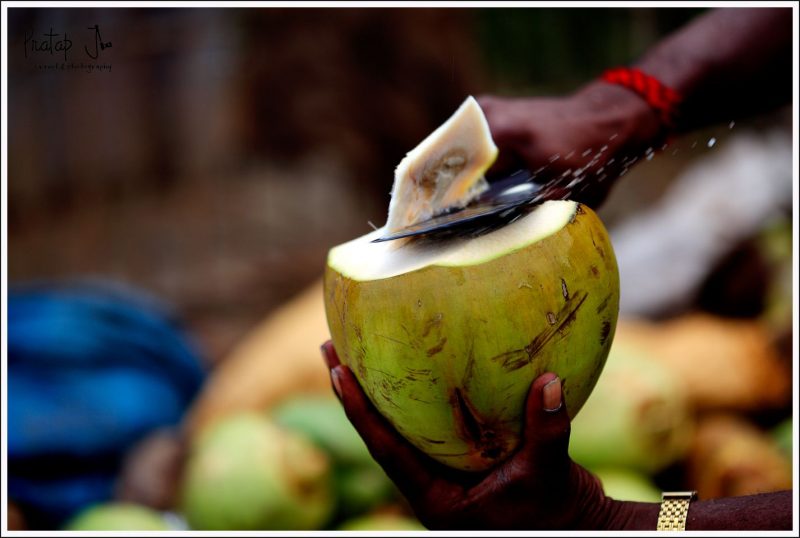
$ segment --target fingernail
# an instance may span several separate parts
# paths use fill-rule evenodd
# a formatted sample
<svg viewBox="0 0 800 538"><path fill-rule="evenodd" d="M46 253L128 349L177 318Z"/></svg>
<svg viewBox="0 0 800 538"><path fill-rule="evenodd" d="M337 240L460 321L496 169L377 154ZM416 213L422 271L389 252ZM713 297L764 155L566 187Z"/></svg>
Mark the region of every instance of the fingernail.
<svg viewBox="0 0 800 538"><path fill-rule="evenodd" d="M338 398L341 400L342 396L341 382L339 376L340 372L339 371L339 367L335 367L331 372L331 380L333 388Z"/></svg>
<svg viewBox="0 0 800 538"><path fill-rule="evenodd" d="M561 382L560 378L556 377L545 385L543 388L543 407L546 412L556 412L562 407L561 388Z"/></svg>

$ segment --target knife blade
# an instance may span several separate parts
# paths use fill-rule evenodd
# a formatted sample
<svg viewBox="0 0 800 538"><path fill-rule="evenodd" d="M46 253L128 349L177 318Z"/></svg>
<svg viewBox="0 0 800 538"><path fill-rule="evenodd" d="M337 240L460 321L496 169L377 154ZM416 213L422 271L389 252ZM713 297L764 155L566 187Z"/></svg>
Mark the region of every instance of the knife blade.
<svg viewBox="0 0 800 538"><path fill-rule="evenodd" d="M489 189L474 201L463 208L442 214L422 222L411 225L373 240L372 242L381 242L427 234L437 233L475 226L480 226L484 225L493 218L505 218L524 206L534 205L548 199L549 189L543 189L543 185L533 182L531 173L521 170L504 179L492 182Z"/></svg>

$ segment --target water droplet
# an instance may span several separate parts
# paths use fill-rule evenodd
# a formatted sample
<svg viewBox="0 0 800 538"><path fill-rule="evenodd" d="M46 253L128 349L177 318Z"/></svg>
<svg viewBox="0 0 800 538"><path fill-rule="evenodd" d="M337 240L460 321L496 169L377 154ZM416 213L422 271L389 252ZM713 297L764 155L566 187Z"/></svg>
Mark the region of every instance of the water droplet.
<svg viewBox="0 0 800 538"><path fill-rule="evenodd" d="M607 176L604 172L598 179L598 182L600 182L604 180Z"/></svg>
<svg viewBox="0 0 800 538"><path fill-rule="evenodd" d="M370 221L368 219L367 223L369 226L373 228L373 230L378 230L378 227Z"/></svg>
<svg viewBox="0 0 800 538"><path fill-rule="evenodd" d="M712 137L708 140L707 146L710 148L714 146L716 142L716 138Z"/></svg>
<svg viewBox="0 0 800 538"><path fill-rule="evenodd" d="M613 140L619 135L616 133L614 134L609 137L609 141Z"/></svg>
<svg viewBox="0 0 800 538"><path fill-rule="evenodd" d="M560 156L559 154L555 154L549 158L549 162L552 163L556 161L560 158Z"/></svg>
<svg viewBox="0 0 800 538"><path fill-rule="evenodd" d="M661 148L661 151L664 151L668 146L668 144L666 143L664 143Z"/></svg>
<svg viewBox="0 0 800 538"><path fill-rule="evenodd" d="M646 156L648 154L654 153L652 152L654 151L652 147L648 147L645 151Z"/></svg>
<svg viewBox="0 0 800 538"><path fill-rule="evenodd" d="M691 148L692 149L693 149L697 146L697 142L696 140L692 143Z"/></svg>
<svg viewBox="0 0 800 538"><path fill-rule="evenodd" d="M735 125L735 121L731 121L728 126L729 129L732 129Z"/></svg>
<svg viewBox="0 0 800 538"><path fill-rule="evenodd" d="M648 155L647 153L646 159L649 161L653 159L654 155L654 153L649 153Z"/></svg>
<svg viewBox="0 0 800 538"><path fill-rule="evenodd" d="M504 197L511 195L515 195L523 193L527 193L532 190L533 190L533 186L529 183L522 183L506 189L499 194Z"/></svg>
<svg viewBox="0 0 800 538"><path fill-rule="evenodd" d="M591 148L590 148L586 150L582 153L582 156L585 157L591 153Z"/></svg>
<svg viewBox="0 0 800 538"><path fill-rule="evenodd" d="M600 152L601 153L607 150L608 149L608 145L605 145L601 147Z"/></svg>
<svg viewBox="0 0 800 538"><path fill-rule="evenodd" d="M571 150L565 157L565 159L568 159L574 155L575 151L576 150Z"/></svg>
<svg viewBox="0 0 800 538"><path fill-rule="evenodd" d="M673 150L672 154L673 156L677 154L678 152L678 148L677 148Z"/></svg>
<svg viewBox="0 0 800 538"><path fill-rule="evenodd" d="M612 158L608 160L607 164L610 165L615 162L615 158L612 157Z"/></svg>

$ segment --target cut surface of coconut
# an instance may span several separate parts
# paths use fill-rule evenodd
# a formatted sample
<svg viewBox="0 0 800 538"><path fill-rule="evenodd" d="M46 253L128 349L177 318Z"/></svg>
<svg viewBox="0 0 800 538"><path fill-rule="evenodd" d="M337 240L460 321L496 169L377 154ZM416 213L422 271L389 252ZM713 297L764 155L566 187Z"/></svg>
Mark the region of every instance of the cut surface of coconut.
<svg viewBox="0 0 800 538"><path fill-rule="evenodd" d="M548 201L533 209L530 213L503 227L477 237L461 238L457 237L432 242L418 241L392 241L373 243L373 239L380 237L385 233L385 229L379 229L361 237L333 248L329 254L328 265L350 279L363 281L387 278L433 265L448 266L463 266L483 263L550 236L566 226L575 215L578 204L572 201Z"/></svg>
<svg viewBox="0 0 800 538"><path fill-rule="evenodd" d="M470 95L449 119L406 155L396 168L386 226L386 231L390 233L431 218L451 209L463 207L489 188L483 175L496 159L498 150L492 139L488 124L482 110L475 99Z"/></svg>

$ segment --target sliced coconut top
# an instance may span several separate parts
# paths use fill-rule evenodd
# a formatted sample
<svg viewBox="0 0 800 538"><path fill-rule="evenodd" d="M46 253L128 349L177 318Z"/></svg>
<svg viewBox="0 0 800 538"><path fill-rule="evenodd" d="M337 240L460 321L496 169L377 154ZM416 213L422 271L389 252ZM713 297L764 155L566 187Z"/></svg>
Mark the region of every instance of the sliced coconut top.
<svg viewBox="0 0 800 538"><path fill-rule="evenodd" d="M576 213L578 203L571 201L547 201L512 223L480 236L472 238L462 238L456 237L434 241L401 240L372 243L372 240L383 236L387 231L383 228L333 248L329 253L328 265L346 277L360 281L375 280L395 276L433 265L457 267L484 263L552 235L568 224Z"/></svg>
<svg viewBox="0 0 800 538"><path fill-rule="evenodd" d="M396 168L386 226L386 231L390 233L419 222L425 221L450 209L464 207L489 187L483 175L496 159L498 150L492 139L487 121L477 101L470 95L449 119L406 155Z"/></svg>

